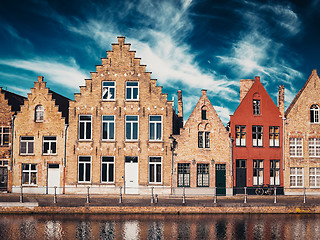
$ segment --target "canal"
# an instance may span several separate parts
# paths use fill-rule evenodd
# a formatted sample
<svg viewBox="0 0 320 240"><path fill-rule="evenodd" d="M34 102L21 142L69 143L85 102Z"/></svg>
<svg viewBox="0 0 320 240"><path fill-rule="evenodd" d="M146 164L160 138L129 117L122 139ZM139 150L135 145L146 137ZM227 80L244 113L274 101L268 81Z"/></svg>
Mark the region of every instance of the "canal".
<svg viewBox="0 0 320 240"><path fill-rule="evenodd" d="M276 215L270 214L216 215L8 215L2 214L0 218L0 239L320 239L320 215L296 214L280 214Z"/></svg>

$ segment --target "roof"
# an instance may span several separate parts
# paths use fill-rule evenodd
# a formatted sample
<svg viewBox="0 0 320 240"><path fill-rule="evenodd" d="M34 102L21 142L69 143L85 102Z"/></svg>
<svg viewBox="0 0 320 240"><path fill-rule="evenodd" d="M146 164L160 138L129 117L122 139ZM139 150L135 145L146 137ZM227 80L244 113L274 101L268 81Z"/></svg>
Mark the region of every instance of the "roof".
<svg viewBox="0 0 320 240"><path fill-rule="evenodd" d="M49 93L52 94L52 97L55 101L56 105L57 105L59 110L62 114L63 118L64 116L65 118L66 123L68 123L69 111L69 103L70 99L63 96L51 90L49 90Z"/></svg>
<svg viewBox="0 0 320 240"><path fill-rule="evenodd" d="M20 111L21 107L24 103L24 100L26 100L26 97L21 96L17 94L10 92L1 88L1 94L2 92L5 96L5 100L6 98L8 101L8 105L10 105L13 112L17 112Z"/></svg>

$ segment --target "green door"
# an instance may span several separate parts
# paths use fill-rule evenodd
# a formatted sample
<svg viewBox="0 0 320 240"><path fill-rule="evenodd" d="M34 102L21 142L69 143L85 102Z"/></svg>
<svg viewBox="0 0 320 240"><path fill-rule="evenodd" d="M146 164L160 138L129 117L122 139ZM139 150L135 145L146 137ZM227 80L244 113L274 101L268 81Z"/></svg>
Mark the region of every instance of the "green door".
<svg viewBox="0 0 320 240"><path fill-rule="evenodd" d="M216 164L216 191L217 195L224 196L226 195L226 164Z"/></svg>

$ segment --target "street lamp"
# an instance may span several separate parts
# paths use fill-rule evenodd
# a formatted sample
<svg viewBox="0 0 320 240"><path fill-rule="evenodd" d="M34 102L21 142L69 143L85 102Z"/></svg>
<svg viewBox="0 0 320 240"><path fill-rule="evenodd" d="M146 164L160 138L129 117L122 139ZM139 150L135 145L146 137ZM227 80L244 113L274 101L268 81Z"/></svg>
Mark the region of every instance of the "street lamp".
<svg viewBox="0 0 320 240"><path fill-rule="evenodd" d="M176 140L172 135L172 133L169 138L170 140L170 146L172 154L171 165L171 196L173 193L173 187L174 181L173 177L174 179L173 173L174 157L174 152L177 145L177 141Z"/></svg>

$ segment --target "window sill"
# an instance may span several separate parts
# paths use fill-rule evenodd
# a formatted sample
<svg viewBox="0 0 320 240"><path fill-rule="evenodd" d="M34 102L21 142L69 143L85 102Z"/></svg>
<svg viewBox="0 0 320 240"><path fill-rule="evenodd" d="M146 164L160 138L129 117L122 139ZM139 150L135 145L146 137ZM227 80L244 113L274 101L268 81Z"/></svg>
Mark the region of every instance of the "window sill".
<svg viewBox="0 0 320 240"><path fill-rule="evenodd" d="M57 156L59 154L56 153L54 154L41 154L44 156Z"/></svg>
<svg viewBox="0 0 320 240"><path fill-rule="evenodd" d="M91 182L79 182L78 180L77 184L78 184L81 185L79 184L84 185L91 185Z"/></svg>
<svg viewBox="0 0 320 240"><path fill-rule="evenodd" d="M161 140L149 140L149 143L163 143L165 141Z"/></svg>
<svg viewBox="0 0 320 240"><path fill-rule="evenodd" d="M115 182L101 182L100 185L107 185L114 186L115 184Z"/></svg>
<svg viewBox="0 0 320 240"><path fill-rule="evenodd" d="M280 146L269 146L269 148L280 148Z"/></svg>
<svg viewBox="0 0 320 240"><path fill-rule="evenodd" d="M141 101L138 99L125 99L125 101L134 102L136 101L137 102Z"/></svg>
<svg viewBox="0 0 320 240"><path fill-rule="evenodd" d="M115 143L116 141L117 140L113 140L101 139L102 142L107 143Z"/></svg>
<svg viewBox="0 0 320 240"><path fill-rule="evenodd" d="M247 146L245 145L243 146L237 145L234 147L243 147L243 148Z"/></svg>
<svg viewBox="0 0 320 240"><path fill-rule="evenodd" d="M149 181L148 186L152 186L150 187L154 186L158 186L164 184L162 182L158 183L150 183Z"/></svg>
<svg viewBox="0 0 320 240"><path fill-rule="evenodd" d="M251 146L254 148L264 148L264 146Z"/></svg>
<svg viewBox="0 0 320 240"><path fill-rule="evenodd" d="M21 154L20 152L20 156L35 156L35 154L34 153L30 154Z"/></svg>
<svg viewBox="0 0 320 240"><path fill-rule="evenodd" d="M94 140L91 139L87 139L89 140L85 139L78 139L78 142L92 142Z"/></svg>
<svg viewBox="0 0 320 240"><path fill-rule="evenodd" d="M132 140L127 140L126 138L125 142L130 143L140 142L139 141L138 139Z"/></svg>
<svg viewBox="0 0 320 240"><path fill-rule="evenodd" d="M295 188L299 189L303 189L305 187L301 186L290 186L290 189L295 189Z"/></svg>
<svg viewBox="0 0 320 240"><path fill-rule="evenodd" d="M115 102L117 100L115 99L101 99L101 102Z"/></svg>
<svg viewBox="0 0 320 240"><path fill-rule="evenodd" d="M290 158L304 158L304 156L290 156Z"/></svg>
<svg viewBox="0 0 320 240"><path fill-rule="evenodd" d="M38 187L38 185L32 184L23 184L22 187L34 187L34 188Z"/></svg>

